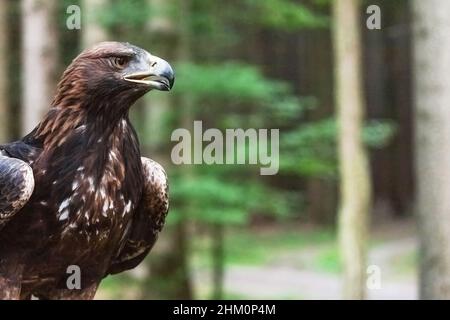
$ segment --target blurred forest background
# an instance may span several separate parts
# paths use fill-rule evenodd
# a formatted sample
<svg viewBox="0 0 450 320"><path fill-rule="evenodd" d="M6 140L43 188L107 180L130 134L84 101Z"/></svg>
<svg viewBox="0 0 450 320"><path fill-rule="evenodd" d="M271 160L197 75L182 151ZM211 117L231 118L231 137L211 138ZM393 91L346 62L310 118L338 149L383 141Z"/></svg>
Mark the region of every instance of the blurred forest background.
<svg viewBox="0 0 450 320"><path fill-rule="evenodd" d="M441 252L450 246L450 234L440 222L449 220L448 206L449 177L431 168L450 159L444 150L450 121L444 108L427 108L426 93L444 98L449 89L439 85L450 64L432 68L433 59L448 61L440 54L445 48L443 38L427 36L440 22L448 32L447 19L439 12L448 12L450 1L376 0L239 0L221 1L199 0L61 0L0 0L0 142L17 139L34 127L48 108L56 84L63 70L82 49L104 40L125 41L139 46L169 61L176 71L177 79L172 94L151 92L134 107L131 115L138 131L144 154L162 163L168 172L171 190L171 208L166 229L144 264L129 273L106 278L97 296L101 299L208 299L283 298L287 299L392 298L427 298L450 297L450 259ZM274 176L260 176L258 166L236 165L175 166L170 162L171 134L177 127L192 129L194 120L203 120L203 128L280 128L280 172ZM428 216L423 220L423 252L417 252L414 202L416 185L420 187L422 177L424 183L418 206ZM381 30L369 30L366 25L368 5L378 5L381 9ZM66 24L77 11L73 4L81 8L81 29L70 30ZM366 286L366 276L376 276L381 271L381 287ZM424 122L420 143L415 144L415 120ZM422 101L420 117L415 115L412 103ZM418 69L426 80L414 82L414 71ZM415 39L413 29L414 18L422 28ZM419 51L417 63L413 58L413 48ZM423 262L419 289L419 260ZM414 170L417 158L421 169ZM434 238L425 230L435 230Z"/></svg>

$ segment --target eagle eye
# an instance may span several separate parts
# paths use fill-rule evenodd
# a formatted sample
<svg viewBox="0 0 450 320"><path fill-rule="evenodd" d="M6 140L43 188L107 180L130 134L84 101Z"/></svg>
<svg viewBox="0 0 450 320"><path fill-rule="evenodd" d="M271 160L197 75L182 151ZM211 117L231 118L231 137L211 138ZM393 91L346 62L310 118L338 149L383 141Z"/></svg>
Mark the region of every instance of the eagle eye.
<svg viewBox="0 0 450 320"><path fill-rule="evenodd" d="M123 69L125 67L129 60L127 57L114 57L112 60L112 62L113 66L119 69Z"/></svg>

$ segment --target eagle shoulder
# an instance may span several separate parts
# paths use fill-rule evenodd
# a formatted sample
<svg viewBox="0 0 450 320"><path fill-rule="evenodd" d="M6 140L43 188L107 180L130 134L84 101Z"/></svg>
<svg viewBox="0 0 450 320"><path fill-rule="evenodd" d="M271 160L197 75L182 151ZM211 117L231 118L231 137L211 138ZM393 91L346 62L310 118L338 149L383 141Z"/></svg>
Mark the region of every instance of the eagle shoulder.
<svg viewBox="0 0 450 320"><path fill-rule="evenodd" d="M107 274L113 274L134 268L145 258L152 248L156 241L159 233L162 229L169 209L168 180L164 168L158 163L150 159L142 157L141 159L144 176L144 185L142 197L129 226L130 231L125 239L122 247L108 270Z"/></svg>
<svg viewBox="0 0 450 320"><path fill-rule="evenodd" d="M144 171L145 180L144 181L144 189L142 203L148 213L149 213L158 233L161 231L165 223L165 219L167 215L169 208L168 182L167 175L163 167L155 161L151 159L142 157L141 159Z"/></svg>
<svg viewBox="0 0 450 320"><path fill-rule="evenodd" d="M32 168L28 164L21 160L9 157L7 153L1 150L0 151L0 228L8 222L17 212L23 208L30 198L34 189L34 177Z"/></svg>

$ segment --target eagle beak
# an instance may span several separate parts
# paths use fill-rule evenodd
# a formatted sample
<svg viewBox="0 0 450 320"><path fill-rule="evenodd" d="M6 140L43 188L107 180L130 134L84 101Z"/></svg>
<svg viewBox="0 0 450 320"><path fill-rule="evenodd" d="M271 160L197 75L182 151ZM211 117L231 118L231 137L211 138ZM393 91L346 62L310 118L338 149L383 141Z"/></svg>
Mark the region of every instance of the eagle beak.
<svg viewBox="0 0 450 320"><path fill-rule="evenodd" d="M172 68L168 62L158 57L149 54L148 64L147 69L149 70L137 72L124 76L124 80L135 83L143 84L153 89L164 91L170 91L174 84L175 79L174 72Z"/></svg>

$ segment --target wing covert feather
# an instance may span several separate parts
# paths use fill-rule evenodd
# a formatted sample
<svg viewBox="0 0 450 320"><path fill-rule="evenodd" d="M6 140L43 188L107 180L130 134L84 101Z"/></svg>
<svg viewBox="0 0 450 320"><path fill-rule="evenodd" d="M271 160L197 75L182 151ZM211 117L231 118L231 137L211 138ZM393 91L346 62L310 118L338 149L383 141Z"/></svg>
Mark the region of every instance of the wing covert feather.
<svg viewBox="0 0 450 320"><path fill-rule="evenodd" d="M146 158L141 158L144 171L145 180L145 184L141 201L131 222L129 235L126 239L122 248L109 269L108 273L115 274L135 267L143 260L150 251L157 240L159 232L162 230L169 209L168 186L167 176L162 166L153 160Z"/></svg>
<svg viewBox="0 0 450 320"><path fill-rule="evenodd" d="M34 189L34 179L33 172L30 166L23 161L18 159L9 157L0 151L0 228L5 224L19 211L23 208L30 198Z"/></svg>

